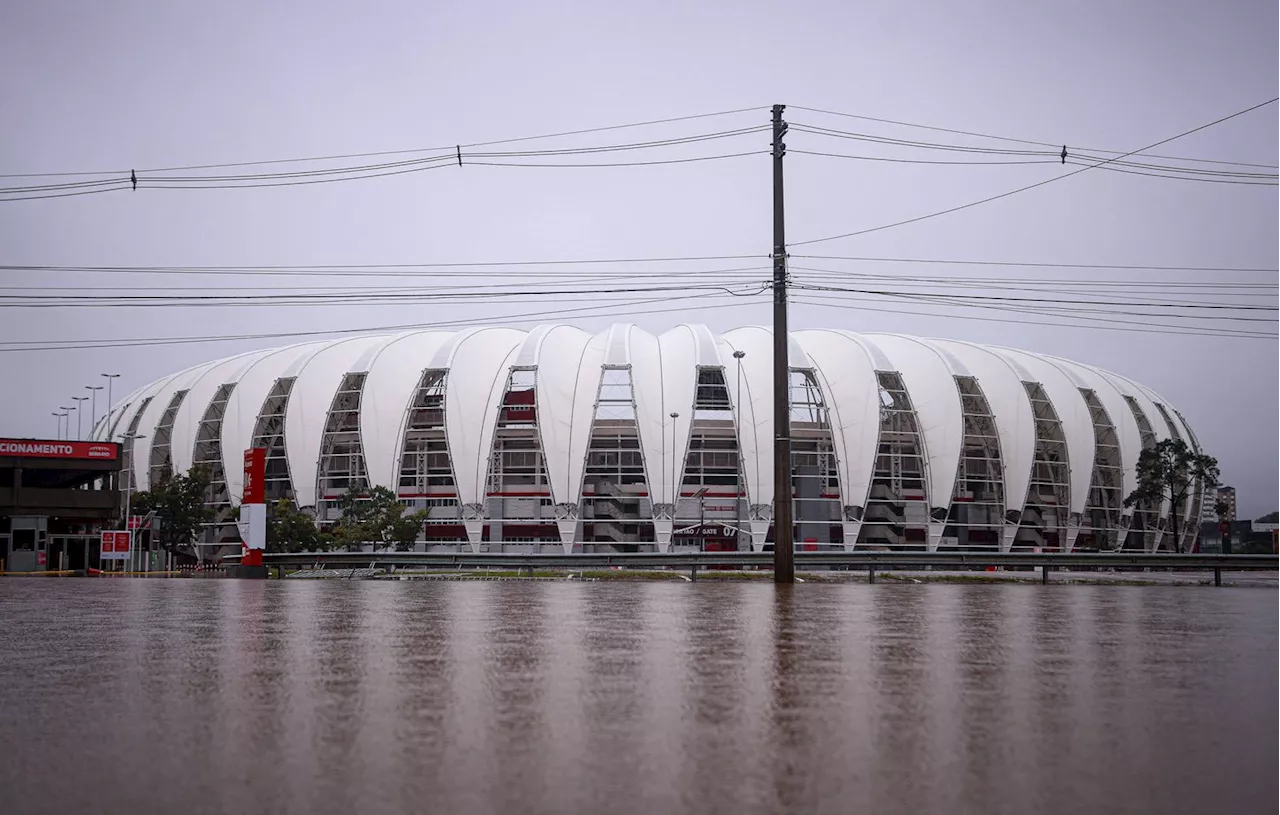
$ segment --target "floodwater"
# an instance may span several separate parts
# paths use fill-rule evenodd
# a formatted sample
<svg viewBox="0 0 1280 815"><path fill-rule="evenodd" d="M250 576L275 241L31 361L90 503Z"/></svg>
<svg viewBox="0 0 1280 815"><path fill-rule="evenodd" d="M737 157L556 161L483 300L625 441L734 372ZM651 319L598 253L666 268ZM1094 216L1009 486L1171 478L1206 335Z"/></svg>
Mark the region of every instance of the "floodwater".
<svg viewBox="0 0 1280 815"><path fill-rule="evenodd" d="M617 583L8 579L0 581L0 810L6 813L607 813L1275 813L1277 800L1277 594L1265 589L1020 585L822 585Z"/></svg>

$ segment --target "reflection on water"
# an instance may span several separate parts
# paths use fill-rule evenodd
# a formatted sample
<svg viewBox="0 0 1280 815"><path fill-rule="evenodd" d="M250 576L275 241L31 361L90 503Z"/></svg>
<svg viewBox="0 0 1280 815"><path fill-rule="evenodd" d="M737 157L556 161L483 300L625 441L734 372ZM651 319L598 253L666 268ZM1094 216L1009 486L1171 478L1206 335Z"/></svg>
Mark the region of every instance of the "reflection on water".
<svg viewBox="0 0 1280 815"><path fill-rule="evenodd" d="M647 584L11 580L0 584L0 794L5 812L360 813L403 812L669 813L754 812L1190 813L1274 811L1277 757L1277 626L1275 594L1262 590L1090 586Z"/></svg>

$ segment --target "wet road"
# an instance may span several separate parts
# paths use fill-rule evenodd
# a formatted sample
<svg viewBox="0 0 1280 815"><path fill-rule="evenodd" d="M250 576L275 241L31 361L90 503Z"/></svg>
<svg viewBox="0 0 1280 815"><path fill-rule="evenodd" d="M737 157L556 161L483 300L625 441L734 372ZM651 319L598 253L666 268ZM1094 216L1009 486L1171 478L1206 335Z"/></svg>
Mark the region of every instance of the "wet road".
<svg viewBox="0 0 1280 815"><path fill-rule="evenodd" d="M1257 589L1096 586L808 584L781 591L770 584L256 582L220 580L10 580L0 581L0 794L5 812L353 813L414 812L485 813L1243 813L1275 811L1277 780L1277 612L1275 592Z"/></svg>

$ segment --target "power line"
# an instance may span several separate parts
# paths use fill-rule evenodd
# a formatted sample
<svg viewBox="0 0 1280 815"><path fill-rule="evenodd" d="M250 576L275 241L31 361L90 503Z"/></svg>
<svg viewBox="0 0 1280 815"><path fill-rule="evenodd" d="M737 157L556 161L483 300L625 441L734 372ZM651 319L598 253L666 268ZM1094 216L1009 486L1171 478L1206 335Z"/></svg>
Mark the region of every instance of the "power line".
<svg viewBox="0 0 1280 815"><path fill-rule="evenodd" d="M438 152L442 153L464 148L472 148L581 135L724 116L763 110L762 106L743 108L575 130L462 144L434 147L303 157L152 168L137 170L143 173L177 172L191 170L214 169L296 163L314 162ZM18 178L105 175L118 175L130 173L130 169L118 170L3 174L0 178Z"/></svg>
<svg viewBox="0 0 1280 815"><path fill-rule="evenodd" d="M1063 160L1059 149L1047 150L1016 150L945 143L919 141L796 124L792 130L825 137L851 140L883 146L985 155L1043 157L1046 163L1057 163ZM1132 161L1114 158L1108 165L1157 170L1173 174L1263 180L1274 180L1278 177L1276 173L1265 173L1209 169ZM1068 157L1094 162L1108 162L1106 156L1090 155L1090 151L1068 147ZM845 157L840 154L830 154L839 157Z"/></svg>
<svg viewBox="0 0 1280 815"><path fill-rule="evenodd" d="M1275 311L1279 310L1271 307L1242 307L1214 304L1177 305L1151 301L1141 302L1124 302L1083 299L1065 299L1034 297L1018 297L995 295L901 292L882 290L858 289L832 286L796 284L796 288L815 291L838 292L884 296L919 298L929 298L940 301L993 301L997 302L1058 304L1070 306L1081 305L1186 309L1238 310L1244 308L1258 310ZM1246 317L1231 315L1204 315L1154 314L1127 311L1114 313L1135 316L1167 316L1182 319L1228 320L1237 321L1276 323L1275 318Z"/></svg>
<svg viewBox="0 0 1280 815"><path fill-rule="evenodd" d="M1272 274L1280 272L1279 268L1249 267L1228 267L1120 264L1092 264L958 259L944 258L911 258L889 257L813 255L796 254L793 258L863 262L987 266L1040 268L1094 269L1103 270L1152 271L1217 272L1264 273Z"/></svg>
<svg viewBox="0 0 1280 815"><path fill-rule="evenodd" d="M0 265L0 271L106 274L121 274L271 276L410 277L439 276L439 270L467 270L520 268L524 269L564 266L646 264L661 263L691 263L721 261L767 261L767 255L723 255L710 256L496 261L440 262L429 263L220 266L64 266L42 265ZM744 267L740 269L703 271L694 270L666 273L674 275L691 275L750 270L756 267ZM486 276L502 276L490 271ZM463 276L455 271L448 276Z"/></svg>
<svg viewBox="0 0 1280 815"><path fill-rule="evenodd" d="M1058 159L1042 159L992 161L978 161L966 160L954 161L903 159L899 158L855 155L793 149L789 149L787 153L825 157L869 161L931 165L963 165L967 166L982 165L1017 165L1050 164L1058 163Z"/></svg>
<svg viewBox="0 0 1280 815"><path fill-rule="evenodd" d="M1057 149L1061 143L1038 141L921 124L795 105L790 105L792 109L835 116L953 134ZM1144 149L1136 152L1124 153L1124 155L1140 155L1167 160L1276 169L1280 168L1276 165L1150 154ZM1093 148L1076 148L1085 152L1121 154L1122 151Z"/></svg>
<svg viewBox="0 0 1280 815"><path fill-rule="evenodd" d="M455 287L450 291L417 290L358 294L336 293L233 295L128 295L106 296L58 295L0 295L0 308L135 307L282 305L320 304L325 305L345 305L389 301L389 305L437 300L461 301L493 298L636 294L665 292L716 291L735 296L750 296L761 293L768 284L756 279L739 283L659 286L634 288L542 289L476 291L471 287ZM754 287L752 291L735 291L729 286Z"/></svg>
<svg viewBox="0 0 1280 815"><path fill-rule="evenodd" d="M51 341L47 340L15 341L0 344L16 347L0 347L0 353L55 350L90 350L108 348L138 347L212 342L383 333L440 328L453 328L479 324L494 325L521 321L531 318L554 316L561 320L676 312L681 311L730 308L748 304L743 299L709 305L702 300L722 300L726 295L698 294L679 297L662 297L612 304L602 311L598 304L503 316L460 320L358 328L232 335L218 335L204 336ZM700 300L698 304L669 308L646 308L636 311L613 312L606 309L645 305L663 304L682 300ZM578 316L565 318L566 313Z"/></svg>
<svg viewBox="0 0 1280 815"><path fill-rule="evenodd" d="M957 206L897 222L841 234L791 243L791 246L805 245L861 235L881 231L930 219L995 201L1071 177L1103 165L1116 159L1110 159L1099 164L1089 165L1070 172L998 194ZM1273 98L1266 101L1213 121L1124 154L1118 158L1141 153L1157 146L1171 142L1274 103L1280 98Z"/></svg>
<svg viewBox="0 0 1280 815"><path fill-rule="evenodd" d="M1017 320L984 315L982 321L1037 326L1050 326L1092 330L1103 330L1167 335L1204 336L1244 339L1263 339L1274 342L1278 335L1253 332L1207 331L1188 328L1183 330L1136 327L1116 324L1090 325L1039 320ZM973 318L965 315L915 311L895 306L885 308L863 305L852 305L843 299L838 301L809 299L802 296L794 299L796 303L818 307L877 312L899 315L904 314L933 318L966 320L972 322ZM1012 309L993 306L969 305L962 308L995 309L1048 316L1052 316L1052 312L1039 312L1022 309Z"/></svg>

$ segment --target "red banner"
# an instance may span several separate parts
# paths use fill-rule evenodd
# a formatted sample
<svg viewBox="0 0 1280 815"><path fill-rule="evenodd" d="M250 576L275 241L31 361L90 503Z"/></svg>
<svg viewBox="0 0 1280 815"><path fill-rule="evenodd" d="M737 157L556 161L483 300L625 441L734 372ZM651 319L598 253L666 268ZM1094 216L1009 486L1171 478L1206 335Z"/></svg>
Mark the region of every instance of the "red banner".
<svg viewBox="0 0 1280 815"><path fill-rule="evenodd" d="M244 451L244 479L242 499L242 504L265 504L265 492L264 485L266 448L251 448Z"/></svg>
<svg viewBox="0 0 1280 815"><path fill-rule="evenodd" d="M11 457L102 460L113 461L119 459L119 445L115 443L103 442L35 440L31 439L0 439L0 456Z"/></svg>

